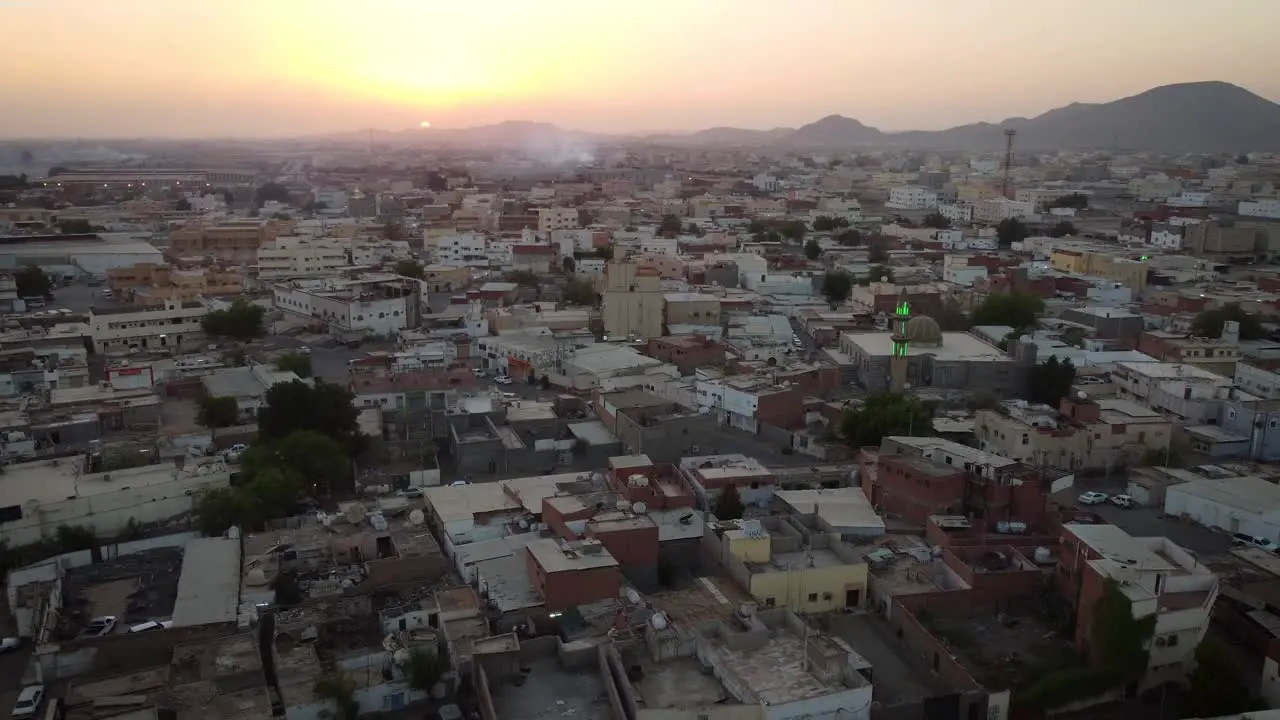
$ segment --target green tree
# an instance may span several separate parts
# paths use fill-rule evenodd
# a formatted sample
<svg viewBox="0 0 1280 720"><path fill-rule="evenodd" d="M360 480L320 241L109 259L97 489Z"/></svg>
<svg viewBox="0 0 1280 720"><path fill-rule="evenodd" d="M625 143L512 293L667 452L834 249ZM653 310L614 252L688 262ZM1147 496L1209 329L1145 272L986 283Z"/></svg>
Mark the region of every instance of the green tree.
<svg viewBox="0 0 1280 720"><path fill-rule="evenodd" d="M745 509L736 485L731 483L725 486L716 503L714 513L717 519L722 520L738 519L742 518Z"/></svg>
<svg viewBox="0 0 1280 720"><path fill-rule="evenodd" d="M1231 716L1266 709L1266 704L1252 694L1240 677L1240 672L1232 661L1229 652L1221 640L1211 635L1204 638L1195 650L1196 667L1188 678L1188 691L1181 709L1183 718L1205 718Z"/></svg>
<svg viewBox="0 0 1280 720"><path fill-rule="evenodd" d="M834 217L824 215L816 217L813 221L813 230L816 232L832 232L835 228Z"/></svg>
<svg viewBox="0 0 1280 720"><path fill-rule="evenodd" d="M410 686L420 691L429 692L440 680L449 667L447 656L441 653L431 652L417 648L411 651L405 669L405 673Z"/></svg>
<svg viewBox="0 0 1280 720"><path fill-rule="evenodd" d="M52 288L52 281L40 267L33 265L28 265L15 273L14 278L17 288L17 292L20 297L45 297Z"/></svg>
<svg viewBox="0 0 1280 720"><path fill-rule="evenodd" d="M816 239L810 239L804 246L804 252L807 258L811 260L816 260L822 255L822 250Z"/></svg>
<svg viewBox="0 0 1280 720"><path fill-rule="evenodd" d="M57 526L55 533L57 543L61 552L73 552L92 549L98 542L92 528L81 525L63 525Z"/></svg>
<svg viewBox="0 0 1280 720"><path fill-rule="evenodd" d="M242 341L246 341L263 335L265 331L263 320L266 309L242 298L234 300L227 309L210 311L202 318L202 328L207 335L215 337L223 337Z"/></svg>
<svg viewBox="0 0 1280 720"><path fill-rule="evenodd" d="M951 220L934 210L923 218L922 223L925 227L937 229L946 229L951 227Z"/></svg>
<svg viewBox="0 0 1280 720"><path fill-rule="evenodd" d="M681 231L683 225L679 216L674 214L667 214L662 217L658 227L658 233L665 237L676 237Z"/></svg>
<svg viewBox="0 0 1280 720"><path fill-rule="evenodd" d="M205 536L216 536L225 532L229 527L241 525L245 517L245 512L241 503L242 497L237 491L231 488L210 488L200 494L194 509L198 526Z"/></svg>
<svg viewBox="0 0 1280 720"><path fill-rule="evenodd" d="M57 221L56 226L61 234L89 234L94 232L94 227L87 219L78 218Z"/></svg>
<svg viewBox="0 0 1280 720"><path fill-rule="evenodd" d="M843 246L850 247L860 246L862 243L862 233L856 229L848 229L842 231L835 236L836 242Z"/></svg>
<svg viewBox="0 0 1280 720"><path fill-rule="evenodd" d="M237 424L239 420L239 411L238 404L235 398L222 396L206 396L200 399L197 420L200 425L209 428L231 427Z"/></svg>
<svg viewBox="0 0 1280 720"><path fill-rule="evenodd" d="M607 261L612 260L615 254L615 246L611 244L602 247L596 248L594 252L596 256Z"/></svg>
<svg viewBox="0 0 1280 720"><path fill-rule="evenodd" d="M1215 309L1202 312L1195 317L1192 328L1195 334L1201 337L1217 338L1221 336L1225 321L1236 321L1239 325L1239 336L1241 340L1250 340L1259 339L1265 336L1265 332L1260 321L1257 316L1246 311L1238 303L1230 303Z"/></svg>
<svg viewBox="0 0 1280 720"><path fill-rule="evenodd" d="M1027 399L1033 403L1041 403L1057 408L1062 398L1068 396L1075 378L1075 369L1070 360L1059 361L1055 354L1032 368L1029 377Z"/></svg>
<svg viewBox="0 0 1280 720"><path fill-rule="evenodd" d="M780 223L777 227L777 231L783 238L798 243L804 240L807 230L805 223L801 220L790 220Z"/></svg>
<svg viewBox="0 0 1280 720"><path fill-rule="evenodd" d="M190 200L186 196L178 199L175 205L175 210L182 212L187 212L191 211L192 207Z"/></svg>
<svg viewBox="0 0 1280 720"><path fill-rule="evenodd" d="M894 275L890 267L883 265L877 265L871 267L866 276L861 284L865 285L869 285L874 282L894 282Z"/></svg>
<svg viewBox="0 0 1280 720"><path fill-rule="evenodd" d="M307 378L312 376L313 372L312 360L309 354L296 351L291 351L282 354L276 358L275 364L278 370L288 372L292 372L301 378Z"/></svg>
<svg viewBox="0 0 1280 720"><path fill-rule="evenodd" d="M259 438L265 442L284 438L300 430L311 430L342 442L354 456L359 448L358 413L354 406L352 393L344 387L315 378L311 384L301 381L274 384L266 393L264 406L258 412Z"/></svg>
<svg viewBox="0 0 1280 720"><path fill-rule="evenodd" d="M841 419L840 430L846 443L855 448L880 444L883 437L898 435L927 436L932 433L932 410L915 397L904 393L883 392L869 395L860 407L845 410Z"/></svg>
<svg viewBox="0 0 1280 720"><path fill-rule="evenodd" d="M514 283L521 286L539 288L540 282L538 275L532 272L523 270L518 270L507 273L505 278L507 282Z"/></svg>
<svg viewBox="0 0 1280 720"><path fill-rule="evenodd" d="M996 231L999 245L1006 247L1010 246L1013 242L1020 242L1028 237L1030 233L1026 226L1021 221L1016 218L1006 218L997 225Z"/></svg>
<svg viewBox="0 0 1280 720"><path fill-rule="evenodd" d="M562 297L565 304L579 306L594 307L597 303L598 296L592 283L588 280L574 278L566 284Z"/></svg>
<svg viewBox="0 0 1280 720"><path fill-rule="evenodd" d="M972 315L973 325L1004 325L1019 329L1035 327L1039 316L1044 311L1044 301L1040 297L1028 293L1011 292L990 294Z"/></svg>
<svg viewBox="0 0 1280 720"><path fill-rule="evenodd" d="M848 299L851 295L853 284L852 280L848 273L841 271L832 271L824 275L821 291L823 295L833 307L838 305Z"/></svg>
<svg viewBox="0 0 1280 720"><path fill-rule="evenodd" d="M1087 195L1079 193L1075 193L1059 197L1050 203L1047 208L1073 208L1079 210L1087 209L1089 202Z"/></svg>
<svg viewBox="0 0 1280 720"><path fill-rule="evenodd" d="M260 208L264 206L266 202L273 201L285 204L289 202L290 198L288 189L279 183L269 182L256 189L254 197L255 207Z"/></svg>
<svg viewBox="0 0 1280 720"><path fill-rule="evenodd" d="M241 476L249 479L250 484L262 478L269 478L274 482L281 479L296 478L305 485L303 491L325 495L331 494L334 488L346 488L351 476L351 461L344 444L322 433L311 430L300 430L272 442L255 444L240 457ZM296 497L296 490L289 499Z"/></svg>
<svg viewBox="0 0 1280 720"><path fill-rule="evenodd" d="M1078 234L1077 228L1069 221L1064 220L1055 224L1047 233L1049 237L1060 238L1068 236L1072 236Z"/></svg>
<svg viewBox="0 0 1280 720"><path fill-rule="evenodd" d="M566 256L562 258L562 268L565 273L572 274L576 271L576 259L572 256Z"/></svg>
<svg viewBox="0 0 1280 720"><path fill-rule="evenodd" d="M394 267L395 274L405 277L421 280L425 279L425 270L423 265L413 260L401 260L396 263Z"/></svg>
<svg viewBox="0 0 1280 720"><path fill-rule="evenodd" d="M1158 448L1153 448L1148 450L1144 453L1140 462L1140 466L1147 466L1181 468L1186 467L1187 462L1183 455L1175 448L1170 447L1166 449Z"/></svg>
<svg viewBox="0 0 1280 720"><path fill-rule="evenodd" d="M868 260L873 263L883 264L889 262L889 257L887 249L887 240L877 237L870 240L868 255Z"/></svg>

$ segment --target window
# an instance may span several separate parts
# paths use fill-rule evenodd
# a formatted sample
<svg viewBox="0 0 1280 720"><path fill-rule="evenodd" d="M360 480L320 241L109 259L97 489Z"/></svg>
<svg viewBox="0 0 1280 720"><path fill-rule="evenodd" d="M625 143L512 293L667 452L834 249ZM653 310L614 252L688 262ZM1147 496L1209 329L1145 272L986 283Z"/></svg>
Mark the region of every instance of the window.
<svg viewBox="0 0 1280 720"><path fill-rule="evenodd" d="M776 599L773 597L767 597L765 600L767 607L776 607Z"/></svg>

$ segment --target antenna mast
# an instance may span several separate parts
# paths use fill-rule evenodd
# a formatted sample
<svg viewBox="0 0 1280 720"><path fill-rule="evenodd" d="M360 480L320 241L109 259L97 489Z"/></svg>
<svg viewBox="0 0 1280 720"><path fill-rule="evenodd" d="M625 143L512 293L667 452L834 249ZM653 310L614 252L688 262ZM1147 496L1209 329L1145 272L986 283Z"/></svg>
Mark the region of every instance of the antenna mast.
<svg viewBox="0 0 1280 720"><path fill-rule="evenodd" d="M1011 170L1013 162L1013 151L1014 139L1017 133L1016 129L1009 128L1004 131L1006 141L1006 145L1003 172L1002 194L1005 198L1012 199L1011 190Z"/></svg>

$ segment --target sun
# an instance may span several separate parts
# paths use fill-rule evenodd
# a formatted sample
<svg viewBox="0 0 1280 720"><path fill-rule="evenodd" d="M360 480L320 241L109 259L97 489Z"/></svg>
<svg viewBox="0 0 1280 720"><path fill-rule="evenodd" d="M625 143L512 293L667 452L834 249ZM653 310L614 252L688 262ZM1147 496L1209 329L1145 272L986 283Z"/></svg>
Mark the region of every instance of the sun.
<svg viewBox="0 0 1280 720"><path fill-rule="evenodd" d="M420 122L420 128L426 129L431 127L432 126L431 122L427 120L424 120Z"/></svg>

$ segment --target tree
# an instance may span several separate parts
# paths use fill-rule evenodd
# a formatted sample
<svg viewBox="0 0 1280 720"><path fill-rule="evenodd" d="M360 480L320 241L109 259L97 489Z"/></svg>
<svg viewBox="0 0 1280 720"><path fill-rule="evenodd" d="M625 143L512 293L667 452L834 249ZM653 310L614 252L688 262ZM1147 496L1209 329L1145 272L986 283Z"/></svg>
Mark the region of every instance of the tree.
<svg viewBox="0 0 1280 720"><path fill-rule="evenodd" d="M848 219L842 216L824 216L814 218L813 225L814 232L833 232L844 228L848 228L849 224Z"/></svg>
<svg viewBox="0 0 1280 720"><path fill-rule="evenodd" d="M846 443L855 448L880 444L883 437L897 435L928 436L932 430L932 410L915 397L904 393L883 392L868 396L860 407L845 410L840 425L840 431Z"/></svg>
<svg viewBox="0 0 1280 720"><path fill-rule="evenodd" d="M354 395L344 387L315 378L310 385L302 380L274 384L265 394L265 404L258 411L259 438L264 442L285 438L300 430L311 430L344 443L353 455L358 454L359 432L357 422L358 412L353 405Z"/></svg>
<svg viewBox="0 0 1280 720"><path fill-rule="evenodd" d="M1250 690L1240 679L1240 674L1221 640L1211 635L1202 639L1195 651L1196 666L1188 678L1188 687L1181 715L1190 718L1202 718L1234 716L1248 712L1265 709L1266 704L1251 694Z"/></svg>
<svg viewBox="0 0 1280 720"><path fill-rule="evenodd" d="M301 378L307 378L312 376L313 372L312 357L308 354L296 351L291 351L283 354L276 358L276 365L277 369L287 372L292 372Z"/></svg>
<svg viewBox="0 0 1280 720"><path fill-rule="evenodd" d="M448 669L449 664L446 656L440 653L426 651L420 648L416 648L410 652L406 667L406 675L410 686L415 689L426 692L431 691Z"/></svg>
<svg viewBox="0 0 1280 720"><path fill-rule="evenodd" d="M823 295L833 307L838 305L848 299L851 295L853 284L849 275L842 271L829 272L824 275L821 291Z"/></svg>
<svg viewBox="0 0 1280 720"><path fill-rule="evenodd" d="M1073 223L1063 220L1056 224L1048 230L1048 236L1055 238L1059 238L1079 234Z"/></svg>
<svg viewBox="0 0 1280 720"><path fill-rule="evenodd" d="M256 189L254 197L254 203L256 208L262 208L268 201L273 201L285 204L289 202L290 198L288 189L279 183L269 182Z"/></svg>
<svg viewBox="0 0 1280 720"><path fill-rule="evenodd" d="M1039 316L1044 311L1044 301L1039 297L1028 293L1016 292L990 294L972 315L973 325L1003 325L1012 327L1016 330L1034 327Z"/></svg>
<svg viewBox="0 0 1280 720"><path fill-rule="evenodd" d="M777 228L777 231L783 238L798 243L804 240L807 230L805 223L801 220L790 220L780 223Z"/></svg>
<svg viewBox="0 0 1280 720"><path fill-rule="evenodd" d="M1192 329L1197 336L1209 338L1220 338L1226 321L1233 321L1239 323L1239 339L1244 340L1252 340L1264 337L1265 332L1260 321L1257 316L1246 311L1238 303L1230 303L1215 309L1205 311L1197 315L1193 321Z"/></svg>
<svg viewBox="0 0 1280 720"><path fill-rule="evenodd" d="M518 270L507 273L505 281L527 287L538 287L540 284L540 279L535 273L528 271Z"/></svg>
<svg viewBox="0 0 1280 720"><path fill-rule="evenodd" d="M303 490L328 495L333 488L345 486L351 475L351 461L344 443L326 434L313 430L297 430L280 439L254 445L240 457L241 474L251 482L263 477L275 480L292 477L307 486ZM290 503L297 496L296 489L289 498Z"/></svg>
<svg viewBox="0 0 1280 720"><path fill-rule="evenodd" d="M94 227L87 219L79 218L74 219L60 220L55 224L61 234L89 234L94 232Z"/></svg>
<svg viewBox="0 0 1280 720"><path fill-rule="evenodd" d="M686 233L695 237L702 237L704 233L700 225L690 222L686 227Z"/></svg>
<svg viewBox="0 0 1280 720"><path fill-rule="evenodd" d="M234 301L227 309L208 312L201 321L203 331L208 335L215 337L224 337L242 341L246 341L263 335L265 331L263 321L265 309L240 297Z"/></svg>
<svg viewBox="0 0 1280 720"><path fill-rule="evenodd" d="M589 280L576 278L569 281L566 285L562 296L565 304L590 307L597 305L597 295L593 285Z"/></svg>
<svg viewBox="0 0 1280 720"><path fill-rule="evenodd" d="M1068 396L1075 378L1075 369L1070 360L1059 361L1055 354L1032 368L1029 377L1028 400L1033 403L1041 403L1057 408L1060 404L1062 398Z"/></svg>
<svg viewBox="0 0 1280 720"><path fill-rule="evenodd" d="M240 414L237 401L234 397L216 396L207 396L200 399L197 420L199 424L210 429L235 426L238 422Z"/></svg>
<svg viewBox="0 0 1280 720"><path fill-rule="evenodd" d="M548 375L544 374L539 378L539 385L542 390L549 390L551 387L551 381Z"/></svg>
<svg viewBox="0 0 1280 720"><path fill-rule="evenodd" d="M423 265L413 260L401 260L396 263L394 267L395 274L405 277L421 280L425 278L425 270Z"/></svg>
<svg viewBox="0 0 1280 720"><path fill-rule="evenodd" d="M234 192L228 189L223 192L223 198L224 202L230 209L234 204Z"/></svg>
<svg viewBox="0 0 1280 720"><path fill-rule="evenodd" d="M316 696L333 701L337 709L336 716L342 720L356 720L360 713L360 703L355 697L355 683L340 673L326 676L317 681L313 691Z"/></svg>
<svg viewBox="0 0 1280 720"><path fill-rule="evenodd" d="M1071 208L1079 210L1087 209L1089 202L1087 195L1080 193L1073 193L1059 197L1047 205L1048 209L1059 208Z"/></svg>
<svg viewBox="0 0 1280 720"><path fill-rule="evenodd" d="M855 247L862 244L862 233L856 229L848 229L841 232L835 236L836 242L843 246L851 247Z"/></svg>
<svg viewBox="0 0 1280 720"><path fill-rule="evenodd" d="M1171 447L1166 449L1158 448L1153 448L1148 450L1144 453L1140 462L1140 466L1147 466L1181 468L1186 466L1186 460L1178 450Z"/></svg>
<svg viewBox="0 0 1280 720"><path fill-rule="evenodd" d="M680 233L683 226L679 216L672 214L665 214L661 220L658 229L658 233L665 237L674 237Z"/></svg>
<svg viewBox="0 0 1280 720"><path fill-rule="evenodd" d="M922 223L925 227L937 229L946 229L950 227L951 223L950 219L944 216L940 212L934 211L923 217Z"/></svg>
<svg viewBox="0 0 1280 720"><path fill-rule="evenodd" d="M715 505L714 513L717 519L721 520L740 519L743 515L745 509L736 485L732 484L726 485Z"/></svg>
<svg viewBox="0 0 1280 720"><path fill-rule="evenodd" d="M242 502L244 496L235 489L227 487L209 488L201 493L195 505L194 510L200 530L205 536L216 536L222 534L231 526L239 526L244 522L246 515Z"/></svg>
<svg viewBox="0 0 1280 720"><path fill-rule="evenodd" d="M185 197L181 197L175 204L175 210L182 212L188 212L192 210L192 206L190 200Z"/></svg>
<svg viewBox="0 0 1280 720"><path fill-rule="evenodd" d="M17 292L20 297L43 297L47 296L52 286L52 281L40 267L33 265L28 265L17 272L14 276Z"/></svg>
<svg viewBox="0 0 1280 720"><path fill-rule="evenodd" d="M807 258L811 260L817 260L823 252L818 242L814 239L810 239L804 246L804 252Z"/></svg>
<svg viewBox="0 0 1280 720"><path fill-rule="evenodd" d="M890 259L886 248L887 242L882 238L875 238L870 241L868 256L868 260L873 263L887 263Z"/></svg>
<svg viewBox="0 0 1280 720"><path fill-rule="evenodd" d="M1016 218L1006 218L997 225L996 231L999 244L1004 247L1008 247L1015 242L1020 242L1028 237L1030 233L1026 226L1022 222Z"/></svg>
<svg viewBox="0 0 1280 720"><path fill-rule="evenodd" d="M894 282L894 276L892 270L888 266L882 265L877 265L870 268L868 274L864 279L863 285L869 285L873 282Z"/></svg>
<svg viewBox="0 0 1280 720"><path fill-rule="evenodd" d="M602 247L596 248L594 252L596 256L607 261L614 259L615 249L614 245L610 244Z"/></svg>
<svg viewBox="0 0 1280 720"><path fill-rule="evenodd" d="M576 259L572 256L564 256L561 264L564 271L569 274L573 274L576 269Z"/></svg>

